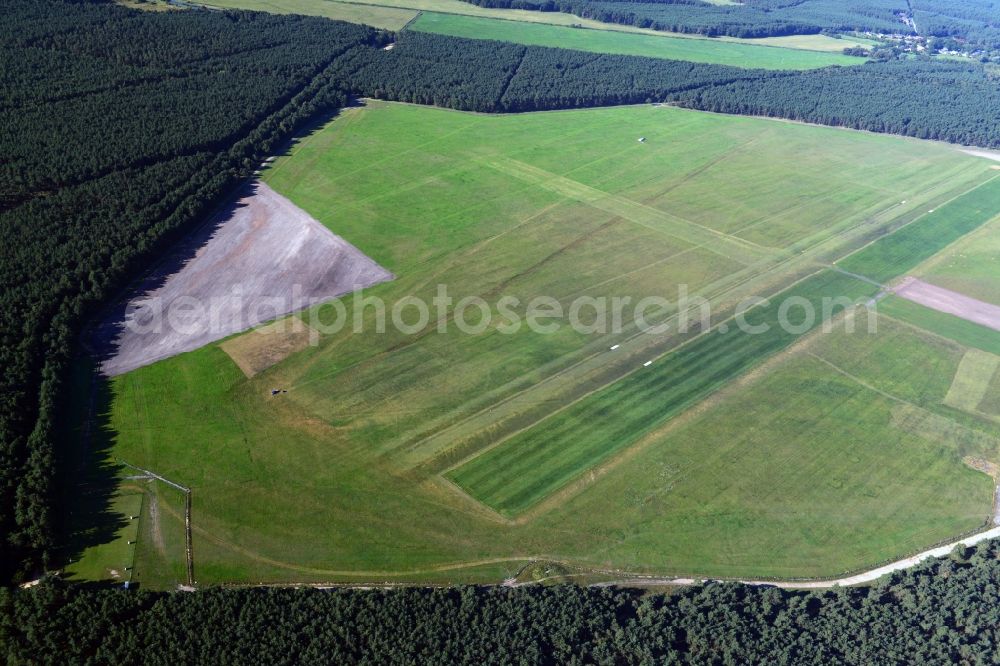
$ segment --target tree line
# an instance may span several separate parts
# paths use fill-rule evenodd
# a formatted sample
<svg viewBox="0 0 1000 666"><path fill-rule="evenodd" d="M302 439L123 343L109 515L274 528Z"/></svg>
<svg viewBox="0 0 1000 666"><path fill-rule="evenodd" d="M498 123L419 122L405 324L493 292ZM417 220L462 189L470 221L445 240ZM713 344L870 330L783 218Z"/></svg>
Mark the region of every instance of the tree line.
<svg viewBox="0 0 1000 666"><path fill-rule="evenodd" d="M588 53L551 48L458 38L419 32L403 32L392 52L375 53L370 49L357 49L338 63L339 75L352 92L358 95L483 112L517 112L652 102L665 102L707 111L768 116L987 147L1000 147L1000 89L992 72L979 63L895 58L853 66L801 71L767 71L629 56Z"/></svg>
<svg viewBox="0 0 1000 666"><path fill-rule="evenodd" d="M87 589L51 581L29 591L0 590L0 656L7 664L50 663L97 664L411 664L506 663L529 664L695 664L789 663L835 664L996 663L1000 627L1000 547L993 541L885 578L868 587L801 592L728 583L709 583L662 595L615 588L587 588L573 585L428 589L337 590L244 588L166 593Z"/></svg>
<svg viewBox="0 0 1000 666"><path fill-rule="evenodd" d="M672 96L676 102L689 108L717 112L769 116L849 128L987 147L1000 147L1000 88L983 66L976 63L920 60L898 60L887 62L872 62L859 67L825 69L766 78L746 79L718 86L706 87Z"/></svg>
<svg viewBox="0 0 1000 666"><path fill-rule="evenodd" d="M570 13L588 19L665 31L746 38L855 31L895 34L913 34L913 30L898 17L908 12L906 0L749 0L736 4L715 4L696 0L465 0L482 7Z"/></svg>

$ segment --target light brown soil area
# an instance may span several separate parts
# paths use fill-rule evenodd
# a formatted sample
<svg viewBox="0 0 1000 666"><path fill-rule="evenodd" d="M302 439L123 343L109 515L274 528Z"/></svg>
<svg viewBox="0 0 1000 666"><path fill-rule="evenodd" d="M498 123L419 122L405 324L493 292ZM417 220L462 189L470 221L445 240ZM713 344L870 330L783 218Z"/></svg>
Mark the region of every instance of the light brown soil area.
<svg viewBox="0 0 1000 666"><path fill-rule="evenodd" d="M304 349L318 340L318 333L297 317L292 317L277 321L227 341L220 345L221 349L226 352L247 377L252 377L283 360L293 353Z"/></svg>
<svg viewBox="0 0 1000 666"><path fill-rule="evenodd" d="M195 349L282 316L360 289L392 279L393 275L342 238L336 236L301 209L263 183L254 183L232 204L215 216L205 227L176 248L123 302L114 307L94 332L92 343L104 374L114 376Z"/></svg>

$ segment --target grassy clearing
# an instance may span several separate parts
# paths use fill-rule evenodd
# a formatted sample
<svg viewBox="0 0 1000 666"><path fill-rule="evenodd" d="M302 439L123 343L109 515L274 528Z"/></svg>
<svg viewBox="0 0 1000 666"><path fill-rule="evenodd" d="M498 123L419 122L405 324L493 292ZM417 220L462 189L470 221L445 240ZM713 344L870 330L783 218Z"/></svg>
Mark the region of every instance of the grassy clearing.
<svg viewBox="0 0 1000 666"><path fill-rule="evenodd" d="M805 354L795 356L761 379L730 389L708 409L645 442L641 450L566 504L573 515L595 515L594 523L605 524L608 515L637 516L639 523L622 522L617 540L594 553L597 560L619 564L641 561L652 553L668 569L679 572L708 569L711 575L742 576L750 568L765 576L784 577L840 572L908 553L985 523L994 489L990 478L964 467L950 439L897 427L892 419L899 403L862 385ZM559 529L554 515L545 523Z"/></svg>
<svg viewBox="0 0 1000 666"><path fill-rule="evenodd" d="M675 296L680 285L726 304L760 288L778 289L790 277L770 264L746 268L712 235L704 249L622 216L620 200L652 217L658 210L715 231L767 243L780 252L792 241L808 263L812 247L825 249L856 226L865 234L899 214L897 191L932 191L941 172L927 168L937 158L956 182L978 175L978 162L939 147L825 129L646 107L491 118L394 104L347 114L328 131L314 137L266 175L270 183L400 277L376 292L390 298L413 294L432 299L438 283L447 285L452 297L512 295L525 303L540 295L555 297L567 306L577 296ZM457 334L422 336L329 336L310 354L292 358L272 371L299 405L332 425L354 424L359 438L384 452L414 446L436 433L454 433L415 457L413 463L448 448L466 433L458 422L502 402L514 420L537 405L556 407L549 389L524 393L542 380L576 376L572 385L608 383L607 360L594 361L580 374L576 364L605 345L605 340L564 329L557 335L504 335L492 328L477 337ZM490 166L511 159L534 168L535 181ZM495 424L477 421L476 433L493 433ZM584 197L569 191L567 181L588 194ZM832 190L837 195L815 198L812 193ZM627 341L611 335L606 346Z"/></svg>
<svg viewBox="0 0 1000 666"><path fill-rule="evenodd" d="M659 439L697 418L678 382L702 396L788 342L763 335L744 351L733 336L706 336L713 357L680 351L693 375L666 377L660 364L628 374L685 341L683 335L583 334L564 327L554 335L504 334L491 325L480 334L351 333L349 325L248 379L217 344L117 377L102 422L110 455L150 469L194 488L196 575L201 584L225 581L497 581L529 559L599 568L713 575L824 575L869 564L975 525L989 505L988 491L935 440L892 429L891 400L862 413L865 439L848 439L848 417L879 393L863 387L836 420L841 429L813 431L790 410L780 423L764 417L801 394L817 370L834 379L839 373L807 359L743 400L762 400L744 439L690 438L683 444L630 451L621 464L586 479L586 486L526 521L514 523L456 490L437 473L454 462L533 424L552 424L588 394L618 396L628 385L635 395L595 421L611 438L588 435L591 413L575 429L587 442L558 463L586 466L645 427ZM348 111L277 160L264 176L272 186L400 277L371 291L390 302L411 294L431 299L442 284L453 298L512 296L525 303L544 294L566 306L579 296L675 296L683 283L725 312L748 294L774 294L817 267L927 209L927 204L984 177L990 166L946 147L888 137L664 108L636 107L495 117L400 105L376 104ZM173 542L180 499L158 492L164 547L141 541L137 569L158 585L175 580L179 556ZM818 487L816 474L848 476L884 464L889 473L862 483L871 496L854 499L852 485ZM645 222L668 215L711 232L683 238ZM896 360L902 387L938 370L908 357ZM868 284L826 271L826 288L846 280L845 295L870 294ZM683 451L682 496L665 490L677 477L669 451ZM956 344L940 392L942 401L963 351ZM632 430L614 435L616 408L626 411ZM663 430L656 427L668 407L681 413ZM767 463L776 450L792 462L777 469ZM734 245L763 249L759 257L730 252ZM332 321L333 307L315 308L320 324ZM709 505L701 487L728 502ZM515 175L494 165L526 164ZM378 316L369 308L359 319L371 325ZM288 387L289 393L270 397L271 387ZM825 393L811 397L821 410Z"/></svg>
<svg viewBox="0 0 1000 666"><path fill-rule="evenodd" d="M104 580L122 582L131 580L135 557L140 524L139 517L142 513L143 503L143 493L134 489L125 489L113 499L108 509L109 518L113 518L118 526L113 536L108 541L90 546L81 554L80 558L66 566L65 573L70 579L89 580Z"/></svg>
<svg viewBox="0 0 1000 666"><path fill-rule="evenodd" d="M712 348L712 337L702 338L666 359L660 379L649 379L639 373L581 402L451 471L448 477L474 497L506 516L519 514L653 428L772 353L792 343L792 336L775 333L773 341L766 336L736 336L729 339L737 353L731 356L724 348ZM1000 181L993 179L891 235L872 244L843 263L846 268L887 282L982 224L996 213L989 205L1000 190ZM874 296L875 290L868 284L867 293L852 293L855 287L842 277L837 280L822 276L806 281L791 295L808 299L818 313L821 297ZM752 312L776 332L777 307L768 316L761 312ZM719 365L704 367L705 359L710 359Z"/></svg>
<svg viewBox="0 0 1000 666"><path fill-rule="evenodd" d="M952 243L985 224L997 216L997 203L1000 199L1000 177L995 177L945 205L928 212L926 216L894 233L891 242L877 242L839 263L844 269L864 275L876 281L885 282L901 276L938 253Z"/></svg>
<svg viewBox="0 0 1000 666"><path fill-rule="evenodd" d="M775 304L749 310L744 318L749 332L714 330L664 358L559 413L453 470L448 477L478 500L507 516L519 514L589 469L749 369L788 346L819 323L824 298L846 298L849 302L874 295L876 287L828 270L777 296ZM811 326L806 319L791 322L801 329L797 335L779 324L779 301L787 298L806 299L814 314Z"/></svg>
<svg viewBox="0 0 1000 666"><path fill-rule="evenodd" d="M451 14L423 13L408 29L469 38L495 40L531 45L557 47L591 52L641 56L743 67L782 70L804 70L836 65L851 65L863 63L863 59L838 54L742 43L575 28Z"/></svg>
<svg viewBox="0 0 1000 666"><path fill-rule="evenodd" d="M946 313L942 313L937 311L898 297L891 297L879 303L880 312L936 334L953 340L967 347L979 349L1000 356L1000 333L991 329Z"/></svg>

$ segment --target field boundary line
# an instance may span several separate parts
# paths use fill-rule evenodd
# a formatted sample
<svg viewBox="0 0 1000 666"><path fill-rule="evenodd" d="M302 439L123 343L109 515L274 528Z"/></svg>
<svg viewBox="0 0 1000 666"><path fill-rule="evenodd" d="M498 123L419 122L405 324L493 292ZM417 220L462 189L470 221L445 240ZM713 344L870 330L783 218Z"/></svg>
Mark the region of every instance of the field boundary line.
<svg viewBox="0 0 1000 666"><path fill-rule="evenodd" d="M118 459L117 462L127 467L140 472L151 478L162 482L184 493L184 506L185 540L186 562L187 586L195 585L192 534L193 527L191 518L192 508L192 490L188 487L168 479L150 470L139 467Z"/></svg>

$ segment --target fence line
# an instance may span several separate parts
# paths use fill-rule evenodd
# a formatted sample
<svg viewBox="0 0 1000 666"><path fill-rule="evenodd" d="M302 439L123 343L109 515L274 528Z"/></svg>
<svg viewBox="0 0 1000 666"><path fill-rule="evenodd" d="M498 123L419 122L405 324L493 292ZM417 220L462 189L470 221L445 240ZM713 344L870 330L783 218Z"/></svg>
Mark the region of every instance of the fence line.
<svg viewBox="0 0 1000 666"><path fill-rule="evenodd" d="M119 459L118 462L123 465L164 483L184 493L185 499L185 539L186 561L187 585L194 586L194 569L192 535L192 490L188 487L168 479L150 470L136 466Z"/></svg>

